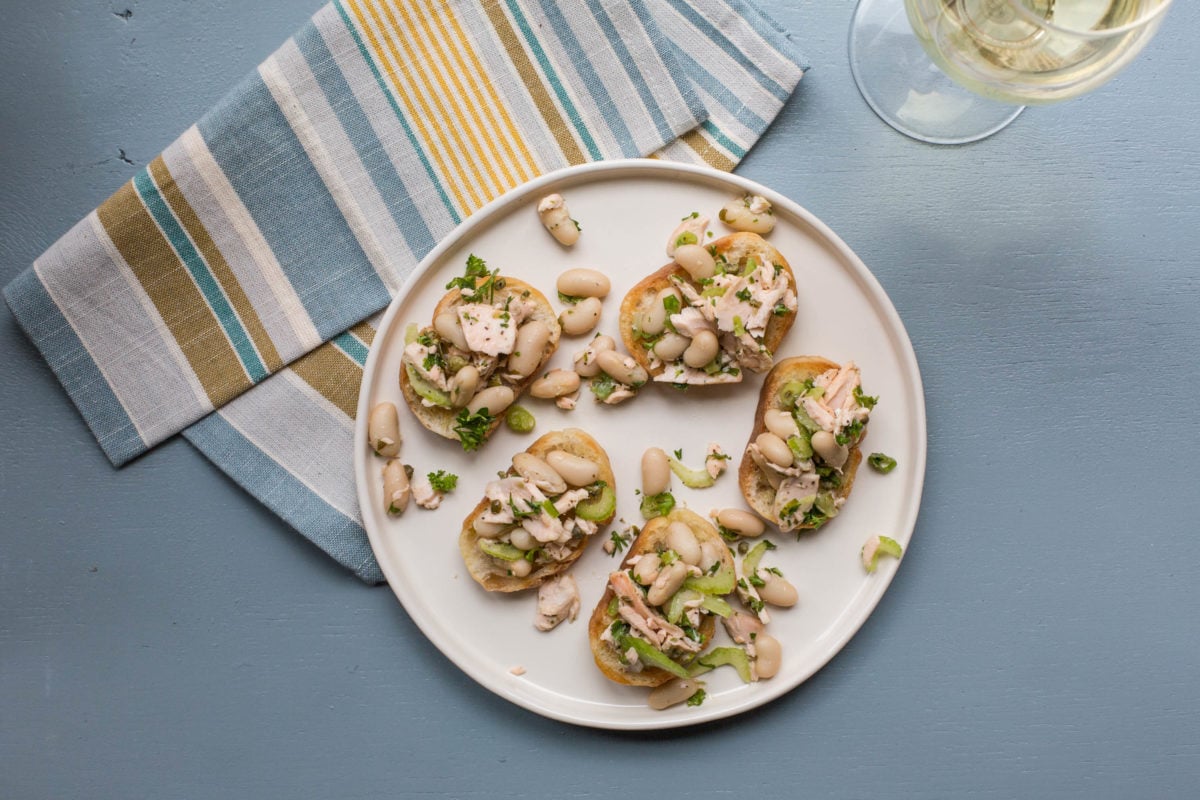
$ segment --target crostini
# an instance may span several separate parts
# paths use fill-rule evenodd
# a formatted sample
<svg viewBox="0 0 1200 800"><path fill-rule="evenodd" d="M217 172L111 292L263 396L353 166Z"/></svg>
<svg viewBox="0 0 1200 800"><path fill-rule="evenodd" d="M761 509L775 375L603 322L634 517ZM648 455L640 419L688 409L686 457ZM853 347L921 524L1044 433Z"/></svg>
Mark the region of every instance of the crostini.
<svg viewBox="0 0 1200 800"><path fill-rule="evenodd" d="M464 276L447 283L449 291L435 307L431 325L419 329L410 324L399 377L402 393L410 409L424 427L445 438L460 441L465 451L480 447L498 426L505 410L522 394L556 350L562 332L553 309L545 296L524 281L489 270L482 259L470 255Z"/></svg>
<svg viewBox="0 0 1200 800"><path fill-rule="evenodd" d="M786 531L817 528L836 516L850 494L862 456L860 447L876 398L862 394L860 370L852 361L842 365L814 355L784 359L769 372L760 394L754 425L739 468L739 484L746 501L756 512Z"/></svg>
<svg viewBox="0 0 1200 800"><path fill-rule="evenodd" d="M620 331L627 349L654 381L678 385L706 385L741 382L744 369L763 373L772 367L775 351L794 322L797 309L796 281L791 268L782 254L758 234L742 232L725 236L705 245L690 241L675 248L672 262L635 285L625 297L620 310Z"/></svg>
<svg viewBox="0 0 1200 800"><path fill-rule="evenodd" d="M656 687L674 678L689 678L689 666L711 641L717 616L726 617L733 611L723 597L734 590L736 580L733 556L712 524L687 509L676 509L647 523L631 546L619 570L610 574L607 587L589 622L589 638L595 662L604 675L612 681L627 685Z"/></svg>
<svg viewBox="0 0 1200 800"><path fill-rule="evenodd" d="M487 591L514 592L536 587L565 571L581 556L592 537L612 521L616 504L616 485L609 458L597 441L582 430L570 428L545 434L512 458L512 464L503 476L486 484L483 498L463 522L459 540L460 553L472 577Z"/></svg>

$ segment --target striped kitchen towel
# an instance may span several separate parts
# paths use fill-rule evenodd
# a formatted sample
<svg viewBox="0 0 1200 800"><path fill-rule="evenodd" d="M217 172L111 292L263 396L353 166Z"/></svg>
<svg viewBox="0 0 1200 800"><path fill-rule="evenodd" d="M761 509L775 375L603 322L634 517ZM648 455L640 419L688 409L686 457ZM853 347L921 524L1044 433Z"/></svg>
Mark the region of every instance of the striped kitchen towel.
<svg viewBox="0 0 1200 800"><path fill-rule="evenodd" d="M178 432L268 507L365 581L383 580L360 523L351 461L353 420L361 372L375 330L373 320L428 251L474 210L520 183L559 167L608 158L653 156L732 169L765 130L800 80L806 66L789 35L744 0L334 0L157 158L49 249L3 292L18 321L56 373L111 461L118 466Z"/></svg>

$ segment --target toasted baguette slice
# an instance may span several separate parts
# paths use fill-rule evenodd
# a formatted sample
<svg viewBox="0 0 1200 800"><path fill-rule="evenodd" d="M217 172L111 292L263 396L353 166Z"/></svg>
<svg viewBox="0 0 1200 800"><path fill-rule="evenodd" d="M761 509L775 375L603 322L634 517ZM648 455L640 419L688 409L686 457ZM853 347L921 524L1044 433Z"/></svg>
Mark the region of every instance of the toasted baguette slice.
<svg viewBox="0 0 1200 800"><path fill-rule="evenodd" d="M799 356L788 358L778 363L767 376L761 390L753 427L747 444L752 443L766 428L764 420L768 409L787 410L780 399L780 389L790 381L814 378L831 369L837 369L839 364L818 356ZM744 451L739 468L739 484L744 498L756 513L778 525L780 521L774 513L775 491L751 456ZM865 436L865 432L849 447L849 454L841 475L841 484L834 492L834 497L849 498L858 467L862 460L861 443ZM803 524L796 529L814 529L815 525Z"/></svg>
<svg viewBox="0 0 1200 800"><path fill-rule="evenodd" d="M526 299L534 303L536 310L524 321L539 320L546 324L550 331L550 337L538 366L522 381L508 384L518 399L536 378L557 349L561 334L561 327L552 306L544 295L528 283L508 276L500 276L505 282L504 288L495 291L495 298L500 301L509 296L521 296L528 292ZM411 411L424 427L438 435L458 442L461 437L453 430L458 410L424 405L412 385L406 369L403 365L399 371L399 380L402 393ZM446 294L434 309L431 320L443 313L450 311L462 302L461 290L455 289ZM500 414L488 428L485 442L500 424Z"/></svg>
<svg viewBox="0 0 1200 800"><path fill-rule="evenodd" d="M696 285L688 273L673 262L638 282L625 296L621 305L619 319L620 332L626 349L652 376L663 373L666 365L651 366L651 353L638 331L638 322L661 290L672 286L672 275ZM741 232L719 238L707 245L732 265L741 265L752 255L760 264L769 262L780 266L786 274L792 291L797 292L794 273L783 255L758 234ZM796 319L795 312L780 316L773 316L767 326L763 342L773 355Z"/></svg>
<svg viewBox="0 0 1200 800"><path fill-rule="evenodd" d="M463 522L459 540L460 553L472 577L486 590L497 592L514 592L537 587L548 579L565 571L582 555L592 537L583 537L572 545L572 553L563 561L548 563L536 569L524 578L494 573L492 558L481 551L477 545L479 537L474 528L474 523L487 508L488 501L484 497ZM599 479L616 492L615 478L606 452L593 437L578 428L569 428L545 434L530 445L525 452L543 458L552 451L561 450L599 464ZM615 511L615 503L613 512L603 519L595 521L600 531L611 522ZM517 473L510 467L506 474L511 476Z"/></svg>
<svg viewBox="0 0 1200 800"><path fill-rule="evenodd" d="M594 660L601 672L612 681L625 685L651 687L659 686L675 676L658 667L647 667L639 672L627 671L621 663L615 650L599 636L619 618L609 612L609 605L616 596L610 584L606 588L589 621L588 634ZM672 522L679 521L686 523L700 542L711 541L720 545L719 551L722 555L722 569L734 570L733 557L717 530L708 520L686 509L676 508L666 516L654 518L647 523L630 547L619 569L628 569L634 557L666 548L667 529ZM702 617L698 631L702 636L706 647L711 641L716 624L714 615L707 614Z"/></svg>

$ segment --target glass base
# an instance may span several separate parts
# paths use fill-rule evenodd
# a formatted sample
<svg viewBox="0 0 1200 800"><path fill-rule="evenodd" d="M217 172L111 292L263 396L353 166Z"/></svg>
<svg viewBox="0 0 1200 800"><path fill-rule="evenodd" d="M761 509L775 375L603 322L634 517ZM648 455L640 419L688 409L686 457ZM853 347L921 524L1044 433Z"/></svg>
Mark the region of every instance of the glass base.
<svg viewBox="0 0 1200 800"><path fill-rule="evenodd" d="M903 0L859 0L850 28L849 57L852 74L865 101L880 118L896 130L914 139L935 144L962 144L985 138L1008 126L1025 108L1001 103L980 96L960 86L942 72L929 58L910 26Z"/></svg>

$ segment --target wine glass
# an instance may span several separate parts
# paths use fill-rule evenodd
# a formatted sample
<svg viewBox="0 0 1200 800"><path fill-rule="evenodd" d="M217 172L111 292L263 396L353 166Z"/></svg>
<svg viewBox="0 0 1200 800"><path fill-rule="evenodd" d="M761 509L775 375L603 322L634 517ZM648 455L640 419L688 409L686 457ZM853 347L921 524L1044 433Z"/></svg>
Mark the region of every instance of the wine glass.
<svg viewBox="0 0 1200 800"><path fill-rule="evenodd" d="M851 70L865 101L889 125L910 137L937 144L960 144L984 138L1007 126L1029 104L1047 104L1074 97L1100 86L1130 62L1156 33L1172 0L859 0L850 30L849 47Z"/></svg>

